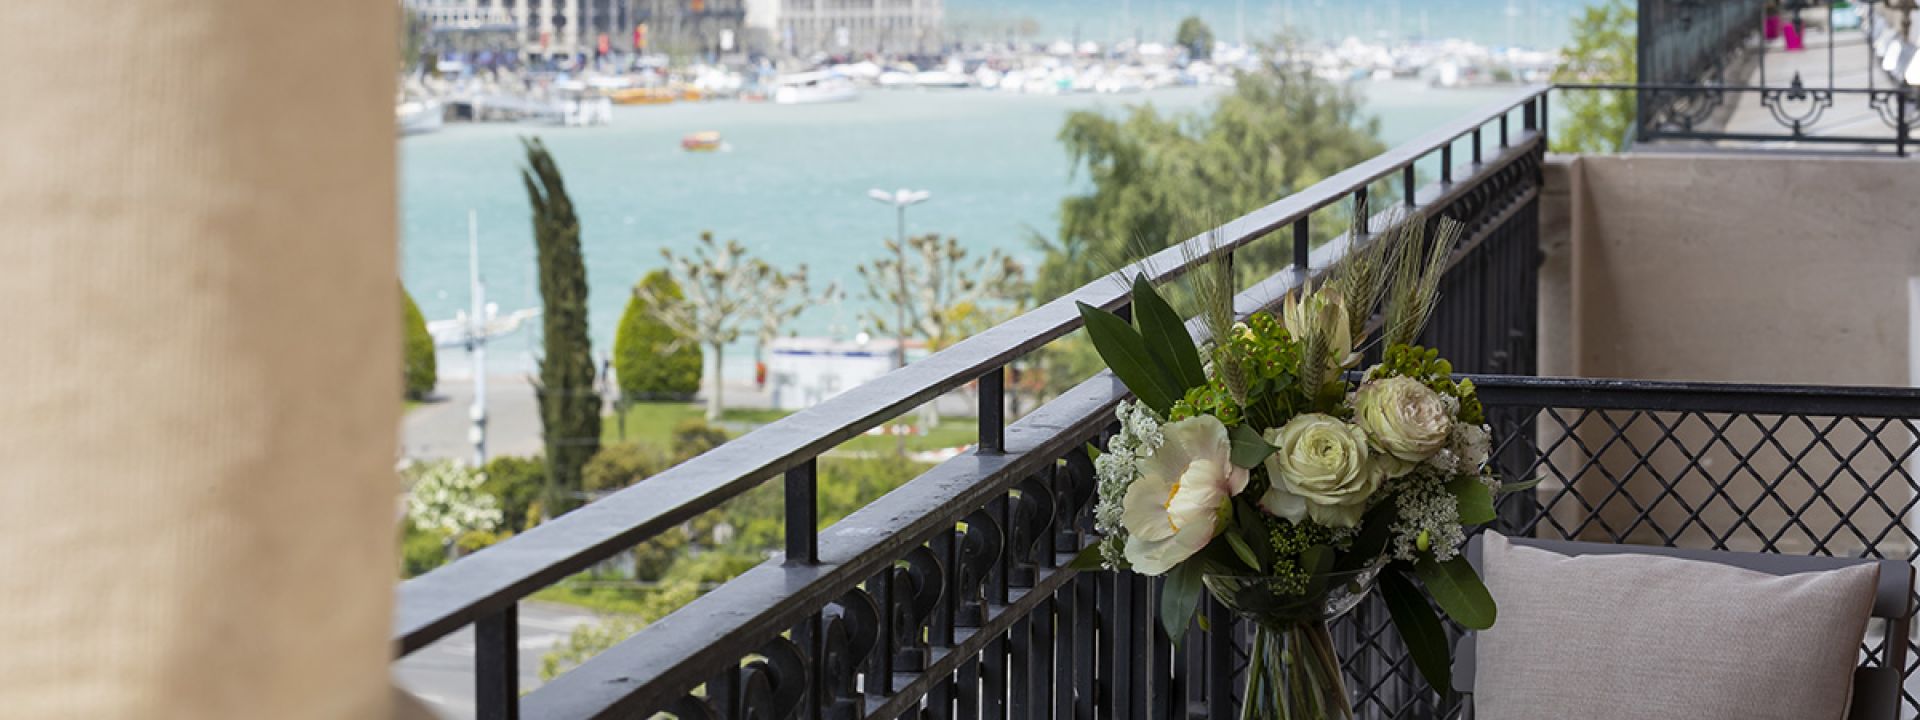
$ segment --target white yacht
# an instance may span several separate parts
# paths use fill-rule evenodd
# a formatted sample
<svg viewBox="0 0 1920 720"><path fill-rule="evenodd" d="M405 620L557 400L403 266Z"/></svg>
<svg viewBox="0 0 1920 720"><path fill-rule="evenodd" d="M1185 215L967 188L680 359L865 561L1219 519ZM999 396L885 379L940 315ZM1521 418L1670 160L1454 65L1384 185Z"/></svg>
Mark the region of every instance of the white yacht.
<svg viewBox="0 0 1920 720"><path fill-rule="evenodd" d="M444 120L444 110L441 103L436 99L407 100L396 105L396 121L401 135L413 135L436 131L442 127Z"/></svg>
<svg viewBox="0 0 1920 720"><path fill-rule="evenodd" d="M808 72L781 77L772 95L773 102L781 104L805 104L852 101L858 98L858 91L852 81L840 75L822 72Z"/></svg>

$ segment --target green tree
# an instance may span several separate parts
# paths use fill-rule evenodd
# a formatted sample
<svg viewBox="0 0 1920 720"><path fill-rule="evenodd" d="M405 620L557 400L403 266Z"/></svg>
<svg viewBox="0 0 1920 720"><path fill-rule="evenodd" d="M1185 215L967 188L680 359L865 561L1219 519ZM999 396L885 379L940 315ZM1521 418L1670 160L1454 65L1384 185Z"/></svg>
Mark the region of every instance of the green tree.
<svg viewBox="0 0 1920 720"><path fill-rule="evenodd" d="M539 359L539 376L535 389L543 426L548 470L544 507L548 515L557 515L568 507L572 494L581 489L581 469L598 450L601 436L601 399L595 387L595 370L588 333L587 310L588 290L580 241L581 229L555 161L538 138L524 139L528 163L521 173L533 211L532 221L538 259L539 284L543 302L544 355Z"/></svg>
<svg viewBox="0 0 1920 720"><path fill-rule="evenodd" d="M1181 21L1176 30L1175 43L1186 49L1190 60L1209 60L1215 40L1211 30L1198 16L1188 16Z"/></svg>
<svg viewBox="0 0 1920 720"><path fill-rule="evenodd" d="M537 513L540 496L544 489L546 473L545 461L542 457L497 456L490 459L483 468L484 480L481 486L482 491L496 498L503 513L502 521L506 528L517 534L538 521Z"/></svg>
<svg viewBox="0 0 1920 720"><path fill-rule="evenodd" d="M1552 78L1555 83L1633 83L1637 81L1636 10L1623 0L1610 0L1604 4L1588 8L1573 20L1571 34L1574 43L1563 50L1564 55ZM1555 123L1558 133L1551 146L1557 152L1580 153L1612 153L1622 149L1636 121L1636 105L1633 92L1570 90L1561 92L1560 106L1555 109Z"/></svg>
<svg viewBox="0 0 1920 720"><path fill-rule="evenodd" d="M403 302L404 348L404 382L406 399L419 400L431 394L437 383L437 362L434 342L426 327L424 316L411 296L403 286L402 291Z"/></svg>
<svg viewBox="0 0 1920 720"><path fill-rule="evenodd" d="M1360 98L1350 90L1313 76L1309 68L1270 61L1259 71L1239 74L1233 91L1218 99L1205 114L1162 115L1150 105L1136 107L1120 119L1095 111L1071 112L1059 136L1077 172L1084 172L1092 180L1092 191L1063 199L1058 239L1036 241L1045 256L1034 288L1036 301L1045 302L1114 270L1132 255L1158 250L1289 195L1383 151L1375 120L1362 115ZM1254 270L1270 272L1289 262L1287 242L1263 242L1246 247L1235 259ZM1317 238L1331 237L1335 223L1314 223ZM1268 47L1265 58L1278 56Z"/></svg>
<svg viewBox="0 0 1920 720"><path fill-rule="evenodd" d="M630 442L610 445L601 449L587 464L583 471L583 489L596 492L618 490L638 482L669 467L673 462L665 453L637 442Z"/></svg>
<svg viewBox="0 0 1920 720"><path fill-rule="evenodd" d="M651 305L655 297L661 302L685 302L679 286L665 270L655 270L647 274L636 288L625 310L615 338L613 362L623 402L661 400L686 401L698 391L702 369L701 348L696 340L676 330L660 319L661 312Z"/></svg>

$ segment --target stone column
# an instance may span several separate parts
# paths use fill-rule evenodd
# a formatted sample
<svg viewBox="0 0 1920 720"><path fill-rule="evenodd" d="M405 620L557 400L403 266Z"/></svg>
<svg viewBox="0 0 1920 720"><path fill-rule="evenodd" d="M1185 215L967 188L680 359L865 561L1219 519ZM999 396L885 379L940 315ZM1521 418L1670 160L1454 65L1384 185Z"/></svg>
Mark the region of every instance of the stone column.
<svg viewBox="0 0 1920 720"><path fill-rule="evenodd" d="M1 2L1 72L0 235L0 470L0 715L41 720L124 718L197 720L383 718L389 711L390 614L396 574L396 433L401 393L395 197L396 10L391 0L316 3L249 0Z"/></svg>

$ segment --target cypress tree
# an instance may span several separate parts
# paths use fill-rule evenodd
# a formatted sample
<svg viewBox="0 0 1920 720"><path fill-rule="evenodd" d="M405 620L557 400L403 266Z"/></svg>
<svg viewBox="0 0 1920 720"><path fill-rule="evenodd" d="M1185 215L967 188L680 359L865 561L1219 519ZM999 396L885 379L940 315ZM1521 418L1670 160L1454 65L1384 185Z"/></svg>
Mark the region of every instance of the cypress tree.
<svg viewBox="0 0 1920 720"><path fill-rule="evenodd" d="M556 163L538 138L523 139L527 152L527 167L521 173L530 200L543 306L544 353L539 362L539 377L535 387L544 433L547 465L546 512L551 517L570 507L572 495L581 489L582 468L599 449L601 430L601 400L595 388L595 370L588 333L587 312L587 283L580 245L580 227Z"/></svg>
<svg viewBox="0 0 1920 720"><path fill-rule="evenodd" d="M402 286L404 339L404 375L405 397L412 400L422 400L432 393L437 383L437 368L434 342L426 327L425 319L411 295Z"/></svg>

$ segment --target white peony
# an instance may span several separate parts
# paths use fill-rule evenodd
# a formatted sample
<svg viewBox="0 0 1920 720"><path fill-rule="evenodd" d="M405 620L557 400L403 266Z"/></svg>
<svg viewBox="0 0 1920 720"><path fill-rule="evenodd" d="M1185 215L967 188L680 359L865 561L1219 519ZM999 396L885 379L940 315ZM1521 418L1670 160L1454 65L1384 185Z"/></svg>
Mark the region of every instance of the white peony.
<svg viewBox="0 0 1920 720"><path fill-rule="evenodd" d="M1306 518L1330 527L1357 527L1370 499L1379 488L1383 478L1369 445L1366 434L1358 427L1326 414L1311 413L1297 416L1282 427L1269 430L1266 438L1277 450L1265 460L1271 486L1259 503L1265 511L1296 523Z"/></svg>
<svg viewBox="0 0 1920 720"><path fill-rule="evenodd" d="M1377 448L1383 451L1380 455L1390 477L1400 477L1445 447L1450 439L1454 421L1441 394L1415 379L1401 376L1368 381L1360 387L1354 398L1355 420Z"/></svg>
<svg viewBox="0 0 1920 720"><path fill-rule="evenodd" d="M1157 450L1139 463L1140 476L1132 482L1124 498L1122 523L1128 533L1123 554L1134 571L1146 575L1161 575L1203 548L1215 534L1220 509L1233 496L1243 491L1248 481L1248 471L1233 465L1227 428L1214 416L1200 416L1161 426L1163 441Z"/></svg>

